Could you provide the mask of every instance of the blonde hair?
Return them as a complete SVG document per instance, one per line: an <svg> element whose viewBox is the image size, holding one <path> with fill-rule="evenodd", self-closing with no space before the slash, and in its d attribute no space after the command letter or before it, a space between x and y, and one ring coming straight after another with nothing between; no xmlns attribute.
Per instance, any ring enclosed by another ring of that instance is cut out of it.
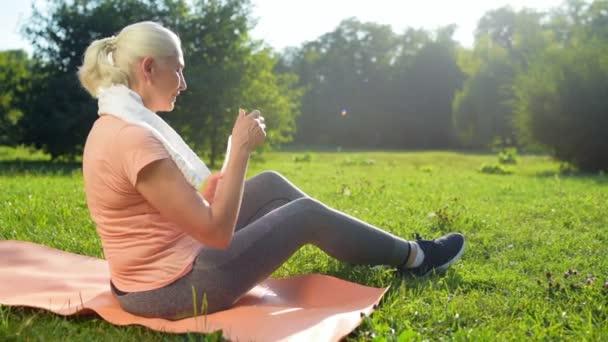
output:
<svg viewBox="0 0 608 342"><path fill-rule="evenodd" d="M165 57L181 55L181 44L177 34L157 23L147 21L133 24L122 29L118 35L93 41L87 48L85 52L82 66L78 69L78 75L81 85L96 99L100 88L108 87L114 84L121 84L129 86L132 76L133 66L141 59L148 56L159 60Z"/></svg>

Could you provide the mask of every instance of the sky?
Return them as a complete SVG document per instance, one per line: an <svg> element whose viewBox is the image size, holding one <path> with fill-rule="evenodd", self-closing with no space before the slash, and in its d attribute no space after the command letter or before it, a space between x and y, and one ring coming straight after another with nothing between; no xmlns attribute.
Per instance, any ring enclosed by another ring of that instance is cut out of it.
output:
<svg viewBox="0 0 608 342"><path fill-rule="evenodd" d="M304 42L314 40L323 34L332 31L344 18L357 17L360 21L391 25L395 32L402 33L407 27L422 28L431 30L453 23L459 26L454 37L465 46L472 47L474 30L480 17L489 10L509 5L516 9L525 7L546 10L561 5L564 0L390 0L252 0L253 6L252 16L257 20L257 25L251 33L253 38L263 40L278 51L289 46L299 46ZM19 34L19 27L31 13L31 4L44 5L45 0L0 0L0 50L22 48L31 53L31 45Z"/></svg>

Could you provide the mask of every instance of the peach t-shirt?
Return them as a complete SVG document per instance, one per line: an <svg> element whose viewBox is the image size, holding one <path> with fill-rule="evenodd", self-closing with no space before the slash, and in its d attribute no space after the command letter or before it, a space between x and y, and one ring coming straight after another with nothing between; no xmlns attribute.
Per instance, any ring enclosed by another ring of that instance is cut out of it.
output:
<svg viewBox="0 0 608 342"><path fill-rule="evenodd" d="M84 148L83 161L84 183L88 207L102 242L104 255L109 265L112 281L117 288L126 292L132 292L156 289L171 283L191 270L193 261L202 245L184 232L175 224L165 219L135 188L138 174L145 166L155 161L170 157L162 144L149 130L109 115L103 115L94 124L89 134Z"/></svg>

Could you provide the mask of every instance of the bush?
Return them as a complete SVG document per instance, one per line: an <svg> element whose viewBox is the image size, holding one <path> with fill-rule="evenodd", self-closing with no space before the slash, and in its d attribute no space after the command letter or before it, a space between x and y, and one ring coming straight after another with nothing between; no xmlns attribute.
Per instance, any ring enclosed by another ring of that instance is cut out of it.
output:
<svg viewBox="0 0 608 342"><path fill-rule="evenodd" d="M497 164L483 164L479 170L482 173L490 174L505 175L510 174L513 172L511 170L501 165Z"/></svg>
<svg viewBox="0 0 608 342"><path fill-rule="evenodd" d="M516 148L506 148L498 152L498 160L499 164L517 164L517 156L518 156Z"/></svg>
<svg viewBox="0 0 608 342"><path fill-rule="evenodd" d="M521 74L515 84L516 98L516 123L521 137L529 142L537 142L549 147L559 160L572 164L583 171L591 171L608 170L608 140L605 135L608 130L608 98L606 94L608 84L608 42L589 39L579 46L552 50L543 58L530 66L528 72Z"/></svg>

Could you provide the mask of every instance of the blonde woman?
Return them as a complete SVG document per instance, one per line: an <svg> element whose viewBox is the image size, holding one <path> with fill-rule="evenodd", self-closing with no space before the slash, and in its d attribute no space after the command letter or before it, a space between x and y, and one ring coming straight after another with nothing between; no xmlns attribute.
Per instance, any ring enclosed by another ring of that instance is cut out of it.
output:
<svg viewBox="0 0 608 342"><path fill-rule="evenodd" d="M175 33L154 22L141 22L126 27L116 36L93 41L87 49L78 74L83 87L99 102L99 116L87 138L83 158L84 183L88 207L97 228L110 269L112 291L125 311L141 316L177 319L193 315L205 297L206 312L211 313L228 308L250 289L269 276L303 245L313 244L331 256L350 264L389 265L401 271L419 275L447 268L462 256L465 243L462 235L453 233L435 240L407 241L331 208L308 196L278 173L270 171L245 180L249 156L265 139L265 123L259 111L238 113L232 131L232 145L223 173L212 174L176 133L156 113L171 111L180 93L188 89L183 73L185 67L180 41ZM204 180L207 185L199 191Z"/></svg>

